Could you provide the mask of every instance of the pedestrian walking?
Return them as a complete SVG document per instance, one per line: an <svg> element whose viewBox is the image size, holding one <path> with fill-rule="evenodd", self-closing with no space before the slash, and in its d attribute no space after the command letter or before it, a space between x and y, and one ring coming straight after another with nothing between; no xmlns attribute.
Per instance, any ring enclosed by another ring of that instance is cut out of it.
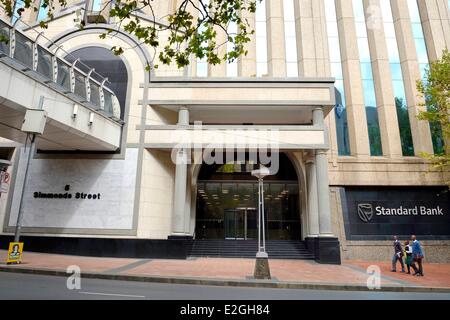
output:
<svg viewBox="0 0 450 320"><path fill-rule="evenodd" d="M396 272L396 269L397 261L401 261L400 262L402 268L402 272L404 273L405 272L404 268L403 257L403 252L402 247L400 242L397 238L397 236L395 236L393 237L394 241L394 245L393 243L394 249L394 254L392 260L392 272Z"/></svg>
<svg viewBox="0 0 450 320"><path fill-rule="evenodd" d="M405 263L407 267L407 273L410 274L411 274L410 269L411 271L411 266L413 258L412 255L412 245L411 247L409 240L405 241Z"/></svg>
<svg viewBox="0 0 450 320"><path fill-rule="evenodd" d="M421 246L415 235L413 235L412 237L411 235L412 245L412 254L413 260L411 265L415 272L413 275L416 276L424 276L423 269L423 264L424 254Z"/></svg>

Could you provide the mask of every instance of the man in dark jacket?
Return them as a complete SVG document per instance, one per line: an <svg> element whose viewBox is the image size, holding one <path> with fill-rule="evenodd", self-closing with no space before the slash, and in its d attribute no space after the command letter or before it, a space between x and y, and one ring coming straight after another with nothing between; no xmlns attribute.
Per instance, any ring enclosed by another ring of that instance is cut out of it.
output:
<svg viewBox="0 0 450 320"><path fill-rule="evenodd" d="M423 264L424 254L421 246L415 235L414 234L411 238L412 242L413 242L412 247L412 251L413 261L412 266L415 272L414 275L417 276L424 276L423 269ZM419 266L416 266L416 262L417 264Z"/></svg>
<svg viewBox="0 0 450 320"><path fill-rule="evenodd" d="M403 273L405 272L404 268L403 257L403 252L402 248L401 243L397 238L396 236L393 237L394 241L394 245L393 243L394 249L394 254L392 260L392 272L396 272L396 267L397 261L400 261L402 269L402 273Z"/></svg>

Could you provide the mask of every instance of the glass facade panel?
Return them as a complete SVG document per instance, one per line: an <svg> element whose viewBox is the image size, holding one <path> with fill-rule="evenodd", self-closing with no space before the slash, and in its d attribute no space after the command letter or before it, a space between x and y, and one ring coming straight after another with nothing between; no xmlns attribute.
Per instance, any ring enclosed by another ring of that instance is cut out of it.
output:
<svg viewBox="0 0 450 320"><path fill-rule="evenodd" d="M355 23L357 35L357 41L361 65L361 72L364 95L369 139L371 156L382 156L382 149L380 129L378 117L375 89L371 64L371 59L367 34L366 23L364 11L363 0L352 0Z"/></svg>
<svg viewBox="0 0 450 320"><path fill-rule="evenodd" d="M17 10L24 7L25 6L25 2L22 0L16 0L14 6L14 8L12 20L12 24L13 24L18 20L19 16L17 13Z"/></svg>
<svg viewBox="0 0 450 320"><path fill-rule="evenodd" d="M394 98L396 109L400 134L403 156L414 156L414 149L409 118L406 96L404 86L397 40L394 27L391 4L390 5L390 0L380 0L380 4L382 9L382 16L389 58L393 87Z"/></svg>
<svg viewBox="0 0 450 320"><path fill-rule="evenodd" d="M38 22L46 19L48 14L48 7L45 8L41 6L39 8L37 20ZM42 6L42 1L41 4Z"/></svg>
<svg viewBox="0 0 450 320"><path fill-rule="evenodd" d="M196 76L199 77L208 77L208 63L206 57L199 59L198 57L197 59L196 72ZM199 28L199 32L203 32L205 30L205 26L203 25L202 24ZM205 5L205 7L208 7L209 3L209 0L204 0L203 2Z"/></svg>
<svg viewBox="0 0 450 320"><path fill-rule="evenodd" d="M70 91L70 67L59 59L57 59L58 72L57 75L57 83L62 86L65 90Z"/></svg>
<svg viewBox="0 0 450 320"><path fill-rule="evenodd" d="M227 62L227 64L226 73L228 77L237 77L238 75L238 67L237 60L235 60L231 62ZM237 27L236 23L231 23L228 27L228 31L229 35L233 37L236 35L237 31ZM232 43L228 42L227 45L227 52L233 51L233 47Z"/></svg>
<svg viewBox="0 0 450 320"><path fill-rule="evenodd" d="M350 146L348 132L348 124L345 100L343 76L341 58L339 38L336 15L335 0L325 0L325 8L328 37L328 41L331 69L331 74L335 79L335 92L336 100L335 113L336 131L338 147L338 154L342 156L350 155Z"/></svg>
<svg viewBox="0 0 450 320"><path fill-rule="evenodd" d="M95 105L99 107L100 107L100 88L97 84L92 81L90 81L90 102Z"/></svg>
<svg viewBox="0 0 450 320"><path fill-rule="evenodd" d="M16 59L26 66L30 68L34 67L33 66L33 42L26 37L19 33L15 33L15 40L16 40L15 44L14 57Z"/></svg>
<svg viewBox="0 0 450 320"><path fill-rule="evenodd" d="M416 50L421 76L424 82L426 77L426 73L429 65L429 61L426 43L424 38L424 34L418 6L417 0L407 0L408 7ZM442 135L442 131L439 123L430 123L430 127L432 138L434 153L436 154L440 154L444 152L444 145Z"/></svg>
<svg viewBox="0 0 450 320"><path fill-rule="evenodd" d="M287 77L297 77L298 75L297 45L296 32L295 25L294 4L293 0L283 0L284 18L285 39L286 61Z"/></svg>
<svg viewBox="0 0 450 320"><path fill-rule="evenodd" d="M101 11L102 7L102 0L92 0L92 11L97 11L97 12Z"/></svg>
<svg viewBox="0 0 450 320"><path fill-rule="evenodd" d="M86 90L85 77L80 73L76 71L75 72L75 88L74 93L80 97L84 99L86 99Z"/></svg>
<svg viewBox="0 0 450 320"><path fill-rule="evenodd" d="M257 67L257 76L260 77L268 73L267 56L267 44L266 21L266 4L265 0L260 1L262 2L257 2L256 17L255 15L256 23L255 31L256 35L256 43L257 49L256 53Z"/></svg>
<svg viewBox="0 0 450 320"><path fill-rule="evenodd" d="M52 58L51 54L39 46L38 47L38 57L37 72L42 75L49 79L53 79L52 70Z"/></svg>

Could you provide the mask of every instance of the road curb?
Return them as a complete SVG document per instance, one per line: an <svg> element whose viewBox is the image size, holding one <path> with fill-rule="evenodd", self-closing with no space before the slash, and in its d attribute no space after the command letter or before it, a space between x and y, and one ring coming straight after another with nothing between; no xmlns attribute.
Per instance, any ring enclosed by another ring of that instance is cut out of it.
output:
<svg viewBox="0 0 450 320"><path fill-rule="evenodd" d="M146 276L122 274L111 274L92 272L81 272L81 278L90 279L129 281L142 282L172 284L201 285L210 286L244 287L257 288L290 289L328 290L337 291L359 291L382 292L399 292L422 293L450 293L450 288L424 287L410 286L406 287L402 286L385 286L378 290L371 290L364 286L349 284L314 283L292 282L285 282L265 280L234 280L201 278L177 277L150 276ZM43 275L68 277L68 273L64 270L35 268L24 268L13 266L0 266L0 272L4 272Z"/></svg>

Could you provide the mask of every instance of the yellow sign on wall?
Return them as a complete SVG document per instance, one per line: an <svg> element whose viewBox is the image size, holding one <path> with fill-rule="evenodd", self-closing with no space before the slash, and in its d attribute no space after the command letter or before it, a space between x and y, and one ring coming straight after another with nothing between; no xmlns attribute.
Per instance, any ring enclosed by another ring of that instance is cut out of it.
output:
<svg viewBox="0 0 450 320"><path fill-rule="evenodd" d="M21 263L23 248L24 243L15 242L11 242L9 245L8 255L7 260L7 264L12 264L14 263L19 264Z"/></svg>

